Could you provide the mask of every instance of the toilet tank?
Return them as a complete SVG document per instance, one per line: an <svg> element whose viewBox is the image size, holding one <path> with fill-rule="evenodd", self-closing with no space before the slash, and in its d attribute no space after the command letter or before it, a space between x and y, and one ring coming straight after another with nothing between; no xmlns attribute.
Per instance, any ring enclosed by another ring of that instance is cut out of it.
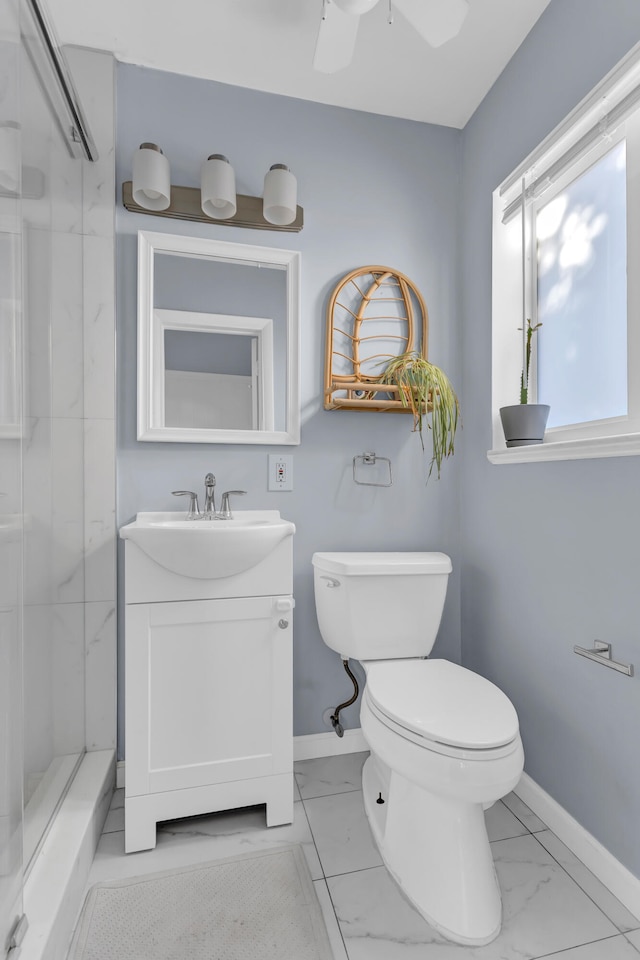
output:
<svg viewBox="0 0 640 960"><path fill-rule="evenodd" d="M320 632L325 643L343 657L361 660L397 659L427 656L432 649L441 620L448 580L452 567L450 558L444 554L433 552L334 552L313 554L315 601Z"/></svg>

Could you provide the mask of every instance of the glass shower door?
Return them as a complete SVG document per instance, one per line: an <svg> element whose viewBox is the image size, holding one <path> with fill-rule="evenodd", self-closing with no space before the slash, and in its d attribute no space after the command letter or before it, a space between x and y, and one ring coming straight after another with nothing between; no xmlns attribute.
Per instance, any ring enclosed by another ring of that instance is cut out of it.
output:
<svg viewBox="0 0 640 960"><path fill-rule="evenodd" d="M69 147L69 124L55 107L55 76L38 32L33 0L21 0L20 106L23 183L21 206L22 265L25 335L22 350L24 359L22 488L24 512L23 669L23 729L24 861L26 869L46 834L85 750L84 504L83 189L83 165Z"/></svg>
<svg viewBox="0 0 640 960"><path fill-rule="evenodd" d="M22 914L22 790L23 772L22 749L22 555L23 549L22 458L22 343L20 181L19 71L20 41L17 0L0 0L0 957L4 957L12 945L16 928Z"/></svg>

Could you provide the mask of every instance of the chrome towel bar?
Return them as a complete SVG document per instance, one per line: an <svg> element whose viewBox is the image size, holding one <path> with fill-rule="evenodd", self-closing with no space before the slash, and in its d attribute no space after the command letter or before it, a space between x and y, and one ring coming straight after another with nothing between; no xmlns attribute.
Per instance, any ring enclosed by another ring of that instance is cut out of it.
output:
<svg viewBox="0 0 640 960"><path fill-rule="evenodd" d="M631 677L635 674L633 664L623 664L612 659L612 644L596 640L594 640L594 647L590 649L577 645L573 647L574 652L589 659L622 673L627 676Z"/></svg>
<svg viewBox="0 0 640 960"><path fill-rule="evenodd" d="M375 452L366 452L361 455L357 455L353 457L352 466L352 473L354 482L360 485L364 485L384 487L388 487L393 485L392 470L390 458L376 456ZM375 465L378 463L386 463L386 479L374 481L366 481L358 478L358 465Z"/></svg>

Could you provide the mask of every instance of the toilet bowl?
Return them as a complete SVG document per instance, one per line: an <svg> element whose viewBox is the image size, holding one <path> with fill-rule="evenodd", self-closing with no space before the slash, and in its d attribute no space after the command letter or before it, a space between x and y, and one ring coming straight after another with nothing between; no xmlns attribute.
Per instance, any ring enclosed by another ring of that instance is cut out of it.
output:
<svg viewBox="0 0 640 960"><path fill-rule="evenodd" d="M434 928L451 940L468 945L486 944L498 935L501 925L501 900L484 819L484 809L513 789L522 774L524 759L516 712L506 695L491 682L450 661L423 658L431 651L440 622L451 564L446 555L433 553L322 553L313 556L316 607L323 640L345 658L355 657L363 664L367 680L361 706L361 727L371 751L362 771L364 804L373 836L385 864L407 898Z"/></svg>

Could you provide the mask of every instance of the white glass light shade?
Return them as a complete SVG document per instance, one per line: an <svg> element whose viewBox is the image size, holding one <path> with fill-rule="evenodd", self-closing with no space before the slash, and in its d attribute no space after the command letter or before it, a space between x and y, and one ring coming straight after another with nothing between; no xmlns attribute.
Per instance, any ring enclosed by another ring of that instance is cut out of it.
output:
<svg viewBox="0 0 640 960"><path fill-rule="evenodd" d="M0 191L5 194L17 196L20 189L21 139L21 132L18 123L10 121L0 124Z"/></svg>
<svg viewBox="0 0 640 960"><path fill-rule="evenodd" d="M284 164L274 164L265 176L263 198L263 215L265 220L276 225L286 225L291 223L296 219L297 205L297 185L296 178Z"/></svg>
<svg viewBox="0 0 640 960"><path fill-rule="evenodd" d="M228 159L222 155L213 154L203 163L201 173L201 208L206 215L215 219L227 219L234 216L237 209L235 179L234 171Z"/></svg>
<svg viewBox="0 0 640 960"><path fill-rule="evenodd" d="M157 145L150 143L143 143L134 155L133 160L132 192L134 201L140 206L152 210L164 210L169 207L171 190L170 183L170 168L168 160Z"/></svg>

